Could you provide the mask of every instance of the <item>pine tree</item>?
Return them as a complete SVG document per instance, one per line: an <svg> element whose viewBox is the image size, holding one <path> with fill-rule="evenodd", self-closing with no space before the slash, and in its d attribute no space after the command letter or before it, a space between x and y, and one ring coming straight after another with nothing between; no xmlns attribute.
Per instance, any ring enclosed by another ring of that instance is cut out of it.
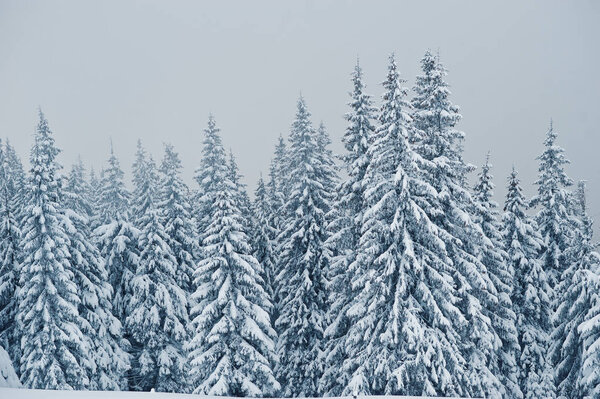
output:
<svg viewBox="0 0 600 399"><path fill-rule="evenodd" d="M137 140L137 148L134 162L132 166L133 178L133 185L134 187L132 199L132 210L131 215L132 221L135 227L141 230L142 219L152 204L150 203L151 197L146 194L152 192L156 189L157 181L153 180L158 176L150 176L149 173L154 172L155 164L153 160L146 152L142 145L141 140Z"/></svg>
<svg viewBox="0 0 600 399"><path fill-rule="evenodd" d="M580 270L590 270L587 274L589 279L586 285L588 294L590 298L589 305L589 309L585 315L583 322L578 326L578 331L583 341L583 346L580 376L576 386L577 390L587 397L595 398L600 397L600 255L595 250L598 245L593 245L588 241L591 236L591 221L589 218L587 223L589 231L580 244L581 263Z"/></svg>
<svg viewBox="0 0 600 399"><path fill-rule="evenodd" d="M139 390L148 391L153 388L161 392L183 392L187 387L185 379L187 373L183 346L187 339L186 327L188 323L187 298L185 293L178 285L177 261L169 244L169 238L166 233L157 204L158 199L156 170L153 160L145 157L144 151L138 141L138 151L134 172L134 181L136 188L136 204L137 222L141 231L138 243L140 252L134 275L130 283L131 295L127 305L127 316L125 324L133 349L133 372L135 388Z"/></svg>
<svg viewBox="0 0 600 399"><path fill-rule="evenodd" d="M62 196L59 171L60 166L55 159L59 152L42 111L31 151L30 189L28 205L25 211L26 219L22 236L23 261L20 273L17 321L20 327L22 356L20 364L22 382L29 388L50 389L85 389L90 385L85 371L91 349L86 344L81 328L82 320L78 312L80 301L69 258L69 240L61 223L61 209L60 200Z"/></svg>
<svg viewBox="0 0 600 399"><path fill-rule="evenodd" d="M325 215L329 212L331 192L326 192L327 166L322 163L317 134L310 121L310 114L302 97L298 100L296 117L289 136L290 148L288 152L289 183L288 181L289 195L285 204L283 213L286 217L283 230L278 239L280 271L276 278L278 286L278 317L275 323L279 336L277 348L279 360L276 370L284 396L317 396L319 380L323 369L320 355L325 324L325 272L328 268L329 254L324 244L327 238Z"/></svg>
<svg viewBox="0 0 600 399"><path fill-rule="evenodd" d="M539 259L539 254L543 243L535 223L525 212L527 205L522 193L517 173L514 168L508 180L508 191L504 208L503 223L504 246L508 256L509 268L513 268L515 275L512 302L517 318L516 324L520 353L517 359L520 366L519 383L524 399L543 398L555 398L555 390L550 369L550 363L547 357L551 312L547 277Z"/></svg>
<svg viewBox="0 0 600 399"><path fill-rule="evenodd" d="M228 176L230 180L236 188L236 199L238 207L242 213L244 228L247 235L254 229L253 223L252 205L246 190L246 185L241 181L243 177L240 173L235 157L232 151L230 149L228 163Z"/></svg>
<svg viewBox="0 0 600 399"><path fill-rule="evenodd" d="M600 263L600 257L595 251L592 242L592 222L586 211L584 187L580 185L578 189L578 198L571 213L581 218L578 228L574 230L575 235L571 245L564 252L564 258L569 260L568 266L562 274L555 291L561 293L561 297L554 298L556 311L553 318L554 328L551 337L550 356L555 372L555 381L558 395L562 397L572 397L577 398L594 397L594 386L587 382L596 379L596 383L600 383L600 374L592 369L586 368L584 354L587 350L588 346L586 342L587 334L595 329L597 335L600 330L599 323L588 323L587 319L593 311L594 301L594 291L598 290L597 274ZM598 355L600 351L596 350L595 358L600 359ZM591 364L597 363L598 360L591 360ZM595 394L600 395L600 389ZM587 359L593 359L592 355Z"/></svg>
<svg viewBox="0 0 600 399"><path fill-rule="evenodd" d="M272 311L273 320L277 319L279 312L278 308L279 302L279 287L276 283L275 278L280 271L280 256L278 244L278 238L281 234L284 228L284 214L285 210L284 206L288 191L287 192L284 185L288 183L287 164L287 150L285 142L280 134L275 150L274 155L270 165L268 188L269 205L271 209L268 219L268 224L273 228L271 239L273 243L273 252L276 268L273 274L272 288L273 312Z"/></svg>
<svg viewBox="0 0 600 399"><path fill-rule="evenodd" d="M129 367L129 357L123 349L128 344L123 341L121 324L112 314L112 288L108 281L108 273L99 251L91 240L90 218L92 210L88 195L90 190L85 179L83 164L79 161L71 170L67 182L64 201L65 211L64 226L69 238L68 250L71 256L71 265L81 301L78 308L80 314L83 319L82 330L90 348L88 374L90 381L90 390L126 390L125 372Z"/></svg>
<svg viewBox="0 0 600 399"><path fill-rule="evenodd" d="M90 203L91 211L89 224L92 231L94 231L100 224L100 219L101 209L100 202L102 190L102 171L99 178L97 175L93 167L90 170L90 176L88 186L88 191L87 195Z"/></svg>
<svg viewBox="0 0 600 399"><path fill-rule="evenodd" d="M437 204L426 209L433 222L449 234L444 240L455 270L454 279L461 296L458 305L468 321L462 333L461 347L467 363L469 377L465 383L471 396L501 396L503 388L493 370L497 369L495 354L501 343L491 323L492 314L498 303L496 288L491 280L485 264L479 259L486 239L481 229L474 221L476 206L468 188L467 174L474 168L463 161L463 149L464 133L455 128L460 119L459 108L450 101L450 91L444 79L448 72L438 58L427 51L421 62L423 75L417 77L416 94L412 101L415 128L409 138L417 153L429 162L425 179L439 194Z"/></svg>
<svg viewBox="0 0 600 399"><path fill-rule="evenodd" d="M287 182L287 150L284 138L280 135L274 151L274 157L271 162L269 172L268 191L271 204L273 211L271 217L271 223L276 229L280 230L282 226L282 216L281 214L287 193L285 189L285 185Z"/></svg>
<svg viewBox="0 0 600 399"><path fill-rule="evenodd" d="M131 295L130 283L135 271L139 256L137 244L139 232L129 221L129 209L130 205L129 194L124 185L123 174L111 143L108 165L103 171L101 184L99 206L99 225L94 232L94 236L104 260L113 292L113 313L124 327L127 314L127 304Z"/></svg>
<svg viewBox="0 0 600 399"><path fill-rule="evenodd" d="M255 192L255 197L253 205L253 214L255 219L252 242L253 254L257 261L262 266L262 271L261 276L264 282L264 288L270 298L273 298L274 286L274 279L276 272L276 262L274 249L276 233L276 228L272 226L270 218L273 211L271 205L266 187L261 174Z"/></svg>
<svg viewBox="0 0 600 399"><path fill-rule="evenodd" d="M572 181L565 173L564 166L570 163L565 157L563 149L556 144L557 135L551 121L544 143L544 152L537 158L540 162L539 169L539 177L536 183L538 187L538 194L531 201L531 206L539 206L540 210L536 217L536 221L539 227L544 243L542 256L543 260L543 267L549 279L550 288L553 289L558 283L562 274L568 266L568 261L565 257L564 252L569 245L573 234L573 226L575 222L569 212L570 195L567 189L572 185ZM561 296L563 292L556 292L557 299Z"/></svg>
<svg viewBox="0 0 600 399"><path fill-rule="evenodd" d="M475 220L481 227L486 239L482 249L481 260L486 266L493 282L498 291L498 305L492 315L492 325L501 340L502 344L498 352L497 360L491 363L497 365L497 369L490 370L499 377L505 389L505 398L522 398L522 393L519 387L517 359L519 352L519 346L516 328L516 317L511 299L515 272L508 261L508 255L504 249L502 231L497 204L493 199L493 177L490 172L492 166L489 162L489 152L485 163L482 167L477 184L474 189L476 203L477 207Z"/></svg>
<svg viewBox="0 0 600 399"><path fill-rule="evenodd" d="M216 125L214 117L209 115L207 129L204 130L205 134L203 145L202 159L200 166L196 169L194 177L199 186L198 195L196 199L196 217L198 229L200 246L204 238L204 234L211 222L212 209L216 196L218 179L222 179L222 175L227 174L227 165L225 153L219 133L220 129Z"/></svg>
<svg viewBox="0 0 600 399"><path fill-rule="evenodd" d="M342 373L342 365L346 355L345 337L350 326L346 313L354 296L351 281L358 265L356 261L360 231L365 206L364 201L364 178L369 161L367 151L374 133L374 109L370 95L364 93L364 85L362 79L362 71L358 62L352 75L353 88L350 105L351 111L345 116L349 124L343 138L344 145L347 152L343 159L349 178L342 182L337 189L336 203L331 212L328 229L331 233L327 243L335 254L332 261L329 279L332 283L329 287L328 326L325 332L326 344L324 353L325 365L324 374L320 384L320 392L328 396L338 396L347 384L347 374Z"/></svg>
<svg viewBox="0 0 600 399"><path fill-rule="evenodd" d="M366 158L370 160L365 172L363 187L366 206L362 217L355 271L352 276L353 300L346 312L350 327L345 340L347 355L342 372L351 376L342 394L393 395L457 395L463 392L461 384L464 380L465 364L459 349L459 335L454 326L459 322L466 322L455 304L457 298L449 276L448 259L439 235L443 233L429 219L422 206L436 199L436 193L429 184L421 179L422 160L412 149L408 140L412 128L409 105L406 101L407 90L403 86L392 54L390 61L379 118L380 124L368 148Z"/></svg>
<svg viewBox="0 0 600 399"><path fill-rule="evenodd" d="M20 345L19 332L15 318L18 308L17 290L19 282L19 272L21 231L18 219L21 213L20 193L18 177L15 173L14 164L10 158L10 147L7 142L5 147L0 146L0 345L8 350L11 361L15 366L17 373L19 373L18 364L20 360Z"/></svg>
<svg viewBox="0 0 600 399"><path fill-rule="evenodd" d="M203 166L213 165L211 172L198 179L200 184L206 183L203 199L212 198L213 202L203 207L208 212L203 219L210 222L202 234L203 257L195 272L195 292L191 297L196 304L191 310L193 334L189 344L190 379L195 393L210 395L241 396L271 396L280 388L270 367L274 359L274 341L275 333L270 323L269 312L272 305L263 287L264 283L260 275L261 267L251 253L249 240L244 231L244 219L239 206L239 188L230 178L230 170L220 167L226 163L225 156L218 132L211 116L204 143Z"/></svg>
<svg viewBox="0 0 600 399"><path fill-rule="evenodd" d="M176 259L177 268L176 272L177 276L176 281L188 297L192 292L193 273L195 266L195 257L198 251L198 245L195 228L195 223L192 217L192 210L189 189L181 177L181 162L172 145L167 144L161 166L160 203L158 207L161 211L166 234L169 239L168 243Z"/></svg>

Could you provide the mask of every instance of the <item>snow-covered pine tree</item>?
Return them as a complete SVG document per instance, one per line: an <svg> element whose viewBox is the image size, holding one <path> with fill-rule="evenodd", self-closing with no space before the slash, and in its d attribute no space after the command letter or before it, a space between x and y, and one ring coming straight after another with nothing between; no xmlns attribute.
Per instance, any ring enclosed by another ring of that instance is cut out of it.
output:
<svg viewBox="0 0 600 399"><path fill-rule="evenodd" d="M13 146L6 139L5 146L5 155L15 187L16 213L16 217L17 221L20 226L24 226L24 212L27 204L29 191L27 185L27 178L21 161Z"/></svg>
<svg viewBox="0 0 600 399"><path fill-rule="evenodd" d="M236 188L237 193L236 196L236 201L238 201L238 207L242 213L245 231L247 235L254 230L252 210L252 204L246 190L246 185L241 181L243 177L240 172L234 155L230 148L228 163L228 176Z"/></svg>
<svg viewBox="0 0 600 399"><path fill-rule="evenodd" d="M94 168L90 168L90 176L88 186L89 190L87 194L90 203L91 211L90 219L89 223L92 233L100 224L100 204L102 184L102 176L103 172L100 173L100 177L97 176Z"/></svg>
<svg viewBox="0 0 600 399"><path fill-rule="evenodd" d="M505 397L516 399L523 396L519 386L519 371L516 359L520 352L516 328L516 317L511 299L515 274L512 264L508 262L508 255L504 249L501 221L499 216L498 205L493 199L493 177L490 171L492 166L489 162L489 152L485 163L482 167L477 183L474 188L474 196L476 203L475 221L480 225L486 239L483 244L481 254L481 260L486 266L493 282L498 292L498 303L492 315L492 325L502 344L497 354L497 360L491 363L499 367L491 372L499 377L505 389Z"/></svg>
<svg viewBox="0 0 600 399"><path fill-rule="evenodd" d="M86 389L90 383L85 369L91 350L87 343L81 330L82 320L78 312L80 301L69 258L69 239L61 223L62 211L60 201L62 197L59 171L60 167L56 160L59 151L41 109L30 158L29 200L25 212L26 220L22 232L22 248L24 257L20 270L17 321L20 329L22 356L20 363L21 380L28 388L49 389Z"/></svg>
<svg viewBox="0 0 600 399"><path fill-rule="evenodd" d="M220 129L216 126L216 122L212 114L210 114L203 142L202 159L199 167L196 169L194 178L198 184L199 188L197 192L198 196L196 199L196 217L200 247L204 238L204 234L211 222L212 208L215 202L217 190L217 183L228 171L225 153L219 133Z"/></svg>
<svg viewBox="0 0 600 399"><path fill-rule="evenodd" d="M555 398L555 389L547 353L551 320L551 310L547 277L538 256L543 243L534 220L525 213L527 206L516 171L514 167L508 179L508 191L504 208L503 223L504 247L508 255L509 268L514 270L515 279L511 298L517 318L516 325L520 351L517 361L520 366L519 383L524 399L545 398Z"/></svg>
<svg viewBox="0 0 600 399"><path fill-rule="evenodd" d="M462 385L465 379L465 362L460 351L459 342L460 338L455 326L467 322L455 304L457 296L451 281L449 261L439 235L444 233L431 222L422 206L435 201L437 194L429 184L421 179L422 160L412 149L408 140L411 128L410 107L406 100L407 90L402 86L393 54L389 63L387 77L383 84L385 90L379 116L379 125L365 155L369 162L364 172L363 185L365 204L362 220L358 220L361 235L355 261L357 265L352 277L352 304L345 310L350 326L345 341L346 359L343 364L341 374L347 374L343 394L401 395L425 395L456 396L467 391Z"/></svg>
<svg viewBox="0 0 600 399"><path fill-rule="evenodd" d="M19 267L21 251L20 243L21 233L19 218L22 212L21 207L18 171L14 170L14 162L11 162L8 142L3 148L0 144L0 346L6 348L18 374L19 372L18 365L20 361L20 345L19 332L15 318L18 307L17 289L19 284Z"/></svg>
<svg viewBox="0 0 600 399"><path fill-rule="evenodd" d="M335 205L330 213L331 221L327 227L331 234L327 242L335 254L331 264L328 278L330 282L328 289L328 324L325 334L326 343L323 356L325 361L324 373L320 383L320 394L337 397L348 383L348 374L342 372L343 361L346 357L346 334L350 326L348 317L346 313L354 297L353 288L351 282L358 266L356 259L363 215L365 210L364 195L364 178L368 163L367 151L374 133L374 109L370 95L364 93L364 85L362 79L362 70L357 62L352 76L353 88L349 105L351 109L346 115L346 119L349 123L343 138L346 153L342 158L349 177L340 184L336 191L337 195Z"/></svg>
<svg viewBox="0 0 600 399"><path fill-rule="evenodd" d="M253 255L261 266L262 270L261 276L264 282L264 287L270 298L273 299L274 285L274 277L276 273L276 262L274 250L276 232L276 228L271 225L271 215L273 211L265 183L261 175L258 181L257 187L255 191L255 198L253 204L254 228L252 236L252 241Z"/></svg>
<svg viewBox="0 0 600 399"><path fill-rule="evenodd" d="M284 204L287 193L285 189L285 185L287 181L287 150L285 140L281 134L275 147L274 156L271 162L269 172L268 191L271 204L273 211L271 217L272 225L279 230L281 228L282 220L281 212Z"/></svg>
<svg viewBox="0 0 600 399"><path fill-rule="evenodd" d="M136 152L134 162L132 166L133 182L134 189L131 204L131 220L135 227L141 230L142 219L152 205L149 201L157 199L146 194L155 191L158 182L152 179L157 178L156 173L154 160L146 152L140 139L138 139ZM149 176L149 173L153 173L153 176Z"/></svg>
<svg viewBox="0 0 600 399"><path fill-rule="evenodd" d="M273 255L275 260L276 270L274 270L272 285L271 297L273 302L273 321L278 317L279 294L279 288L275 280L276 275L279 273L281 265L279 261L280 256L279 252L278 239L284 227L284 208L285 200L288 194L285 187L288 182L287 165L287 150L284 138L280 135L274 151L274 157L271 161L269 173L268 190L269 205L271 209L268 218L269 224L273 229L271 239L273 243Z"/></svg>
<svg viewBox="0 0 600 399"><path fill-rule="evenodd" d="M278 289L278 317L275 323L279 336L277 348L279 359L276 369L277 377L282 386L282 396L317 396L319 380L322 374L322 360L320 356L322 349L326 307L325 273L328 268L329 256L325 243L327 236L325 216L330 210L330 200L332 193L326 191L327 165L323 164L321 151L318 147L318 136L310 120L310 114L302 97L297 102L296 118L292 125L289 141L290 147L287 153L289 171L287 187L289 191L283 212L284 217L283 230L278 239L278 249L280 270L276 278Z"/></svg>
<svg viewBox="0 0 600 399"><path fill-rule="evenodd" d="M592 230L592 222L590 217L583 217L585 229L582 240L577 246L580 250L580 254L581 270L589 270L588 275L591 281L587 285L587 293L590 297L589 309L585 315L583 322L578 326L578 331L583 340L583 348L581 366L581 374L577 384L577 390L582 393L584 397L596 398L600 397L600 254L596 251L597 244L591 244Z"/></svg>
<svg viewBox="0 0 600 399"><path fill-rule="evenodd" d="M160 202L158 207L161 212L169 245L176 259L176 266L177 282L189 298L192 292L193 272L195 268L195 258L198 252L198 243L196 235L195 223L192 217L192 207L190 201L190 191L181 176L182 165L177 153L172 145L166 144L160 170L161 174L160 183Z"/></svg>
<svg viewBox="0 0 600 399"><path fill-rule="evenodd" d="M556 310L553 317L554 329L551 336L550 357L553 366L558 396L566 398L578 398L595 397L600 395L600 388L594 392L595 384L600 384L600 373L592 367L600 365L600 350L589 345L588 337L596 335L596 340L600 335L600 321L587 321L594 312L595 293L600 287L597 274L600 266L600 258L592 243L592 220L586 213L584 186L579 184L577 202L573 204L572 214L580 217L579 226L574 231L574 238L564 252L564 258L569 260L569 264L561 276L555 290L562 294L554 299ZM585 364L587 358L589 363Z"/></svg>
<svg viewBox="0 0 600 399"><path fill-rule="evenodd" d="M252 254L249 239L244 230L244 219L239 206L239 187L230 180L230 171L222 166L226 165L226 158L214 120L211 116L204 143L202 166L211 167L210 173L196 176L200 184L207 188L203 193L204 200L211 197L212 203L204 203L204 209L208 212L203 219L210 222L202 233L202 258L195 272L195 293L191 296L195 305L192 309L192 337L188 346L191 386L195 393L231 396L270 396L276 393L280 387L271 368L274 357L274 343L275 333L271 325L269 312L272 305L264 288L260 274L261 268Z"/></svg>
<svg viewBox="0 0 600 399"><path fill-rule="evenodd" d="M438 205L427 207L426 211L433 222L449 234L444 241L455 272L453 277L460 293L459 306L468 322L462 332L461 347L467 363L469 377L465 384L470 395L496 397L503 394L503 387L494 372L498 368L494 363L501 343L490 321L498 302L496 287L491 280L485 264L479 259L485 240L484 234L474 220L476 205L469 191L467 174L474 168L463 161L463 149L464 133L455 128L460 119L459 108L451 102L449 87L445 80L447 72L438 57L427 51L421 62L423 75L417 77L415 90L416 94L412 100L415 128L408 140L414 144L416 152L429 162L424 179L439 192Z"/></svg>
<svg viewBox="0 0 600 399"><path fill-rule="evenodd" d="M123 341L122 326L112 313L112 302L113 290L108 281L108 273L105 267L105 262L96 246L92 242L90 220L92 208L89 198L89 188L85 179L84 167L80 160L77 164L73 165L66 184L63 203L65 208L63 221L65 230L69 238L68 247L71 265L81 301L78 308L80 315L83 319L82 330L91 350L88 355L89 361L87 369L91 390L123 390L128 389L124 374L129 367L129 355L122 349L127 347L127 343Z"/></svg>
<svg viewBox="0 0 600 399"><path fill-rule="evenodd" d="M320 122L319 126L316 133L317 149L317 153L319 160L321 180L325 194L328 194L327 202L330 208L332 204L336 187L339 183L338 175L337 174L338 170L332 150L329 147L331 143L330 137L326 129L324 122ZM327 218L332 212L328 213Z"/></svg>
<svg viewBox="0 0 600 399"><path fill-rule="evenodd" d="M562 274L568 266L568 262L563 253L568 247L572 238L574 225L573 215L568 213L571 208L569 204L571 197L568 189L573 183L564 170L565 165L570 163L564 155L564 150L556 144L557 135L553 128L552 120L544 141L544 152L537 158L540 162L539 169L539 176L536 182L538 186L538 193L531 201L531 206L540 208L536 218L544 243L542 255L544 268L549 280L550 288L553 289L558 283ZM556 292L558 298L562 293Z"/></svg>
<svg viewBox="0 0 600 399"><path fill-rule="evenodd" d="M126 330L132 346L132 371L135 389L145 391L154 389L160 392L183 392L187 391L185 354L183 347L187 339L188 314L186 293L178 286L177 261L169 244L169 240L157 205L159 196L157 184L158 178L156 168L152 159L146 157L143 149L138 141L138 152L134 172L134 180L136 188L136 201L137 223L140 229L138 244L140 252L134 275L130 282L131 295L127 304Z"/></svg>
<svg viewBox="0 0 600 399"><path fill-rule="evenodd" d="M124 327L127 314L127 305L131 294L130 283L135 271L139 256L137 245L139 231L129 221L129 209L130 205L129 194L124 185L123 178L124 174L120 167L119 162L115 154L111 142L110 153L107 165L102 174L99 204L99 225L94 232L94 236L103 257L113 291L113 313Z"/></svg>

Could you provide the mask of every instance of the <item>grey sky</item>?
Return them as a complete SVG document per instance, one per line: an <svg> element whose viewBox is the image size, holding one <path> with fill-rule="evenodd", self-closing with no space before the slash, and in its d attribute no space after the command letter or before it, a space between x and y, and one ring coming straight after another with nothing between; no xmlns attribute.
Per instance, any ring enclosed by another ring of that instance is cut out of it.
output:
<svg viewBox="0 0 600 399"><path fill-rule="evenodd" d="M395 52L401 72L411 88L425 49L438 50L450 73L454 102L460 106L464 118L459 127L466 132L466 159L479 166L490 149L499 197L504 195L505 180L513 162L519 170L527 194L532 194L537 168L536 156L542 151L542 141L551 116L572 165L568 170L572 178L588 180L588 203L595 218L600 220L600 134L597 119L600 102L600 44L600 3L593 1L441 2L359 1L232 2L168 1L0 1L0 136L10 138L26 162L39 104L45 112L63 153L62 163L69 166L80 153L85 162L99 169L107 157L110 136L128 176L137 138L160 160L163 142L170 141L180 153L189 183L200 156L202 133L209 112L214 113L226 146L232 148L252 190L260 171L266 172L277 136L290 130L298 94L302 92L317 124L322 119L331 133L335 151L340 151L350 84L349 75L359 54L370 93L379 99L389 52Z"/></svg>

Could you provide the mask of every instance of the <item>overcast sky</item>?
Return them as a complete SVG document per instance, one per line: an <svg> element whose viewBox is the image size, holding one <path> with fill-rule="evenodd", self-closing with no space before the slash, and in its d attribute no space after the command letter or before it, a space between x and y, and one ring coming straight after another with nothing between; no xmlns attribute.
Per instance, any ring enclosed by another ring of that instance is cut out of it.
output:
<svg viewBox="0 0 600 399"><path fill-rule="evenodd" d="M202 135L210 111L222 130L224 144L232 149L251 190L261 171L266 174L277 135L288 133L300 91L305 97L316 124L322 119L331 133L335 151L340 151L352 69L359 55L369 91L379 101L389 53L396 52L399 69L411 88L425 49L438 50L449 71L454 103L460 106L463 119L459 127L466 133L465 158L478 166L491 149L499 201L504 199L506 178L513 163L518 168L527 194L533 194L539 152L551 117L572 165L567 169L573 180L587 179L590 213L600 221L600 133L597 122L600 106L600 1L498 1L494 2L424 1L238 1L0 1L0 137L9 137L26 162L39 106L44 110L63 154L61 160L68 167L80 155L87 164L99 169L107 158L110 136L128 177L138 137L157 160L162 157L162 142L174 143L184 163L186 180L191 183L193 172L200 160Z"/></svg>

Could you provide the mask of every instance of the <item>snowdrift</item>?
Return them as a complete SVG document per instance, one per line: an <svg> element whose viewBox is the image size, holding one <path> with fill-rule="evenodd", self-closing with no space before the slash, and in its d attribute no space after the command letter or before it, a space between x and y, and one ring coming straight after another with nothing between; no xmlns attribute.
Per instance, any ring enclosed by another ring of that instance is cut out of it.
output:
<svg viewBox="0 0 600 399"><path fill-rule="evenodd" d="M21 384L14 370L12 363L8 354L0 345L0 388L17 388L21 386ZM9 398L9 396L3 396L0 390L0 398Z"/></svg>

